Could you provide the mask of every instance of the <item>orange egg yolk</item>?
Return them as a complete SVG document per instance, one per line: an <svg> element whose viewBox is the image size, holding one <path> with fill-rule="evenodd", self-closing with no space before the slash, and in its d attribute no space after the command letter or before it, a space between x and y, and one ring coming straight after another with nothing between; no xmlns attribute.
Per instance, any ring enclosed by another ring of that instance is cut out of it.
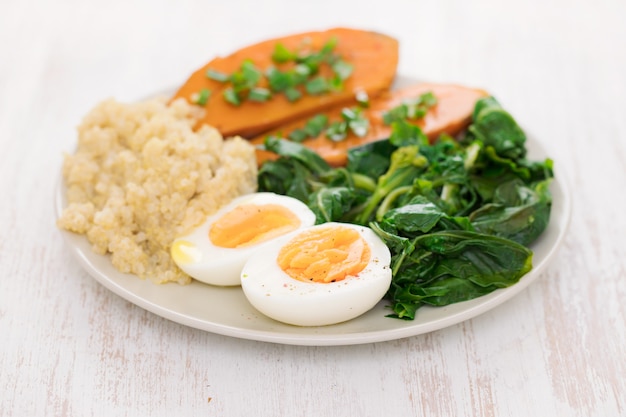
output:
<svg viewBox="0 0 626 417"><path fill-rule="evenodd" d="M357 231L351 228L342 226L331 226L333 227L318 228L305 231L299 234L284 246L279 253L277 260L279 267L293 278L302 281L310 281L322 283L336 282L344 279L348 276L355 276L365 268L369 262L371 255L370 247Z"/></svg>
<svg viewBox="0 0 626 417"><path fill-rule="evenodd" d="M208 238L217 246L228 248L237 248L249 246L263 242L297 229L301 223L298 217L290 210L280 205L274 204L257 205L253 204L246 204L237 207L224 215L211 225Z"/></svg>

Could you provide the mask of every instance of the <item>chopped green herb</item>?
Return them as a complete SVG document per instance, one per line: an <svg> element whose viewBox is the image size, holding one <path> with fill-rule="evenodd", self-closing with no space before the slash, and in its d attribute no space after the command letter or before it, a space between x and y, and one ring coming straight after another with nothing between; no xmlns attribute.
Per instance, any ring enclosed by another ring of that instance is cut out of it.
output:
<svg viewBox="0 0 626 417"><path fill-rule="evenodd" d="M368 108L370 103L369 101L369 97L366 91L362 90L360 90L356 92L355 98L359 106L363 108Z"/></svg>
<svg viewBox="0 0 626 417"><path fill-rule="evenodd" d="M194 100L195 104L197 104L201 106L205 106L210 96L211 92L208 88L204 88L194 95Z"/></svg>
<svg viewBox="0 0 626 417"><path fill-rule="evenodd" d="M342 59L340 55L333 52L338 42L337 38L332 38L327 41L319 51L309 52L310 45L302 45L302 52L289 50L283 43L277 43L272 54L272 61L278 64L289 63L296 64L291 68L283 71L271 65L264 73L249 59L242 62L240 69L229 75L213 69L208 69L205 74L210 79L224 83L230 82L229 88L223 91L223 95L227 102L238 106L245 100L264 102L270 100L274 93L283 93L290 102L296 101L302 97L303 91L311 95L317 95L344 90L344 82L353 73L353 65ZM317 74L321 65L328 65L333 72L329 78ZM269 88L262 88L257 85L265 76L267 80Z"/></svg>
<svg viewBox="0 0 626 417"><path fill-rule="evenodd" d="M295 129L288 135L288 139L289 139L295 142L302 142L310 137L308 136L307 132L303 129Z"/></svg>
<svg viewBox="0 0 626 417"><path fill-rule="evenodd" d="M359 137L364 137L368 133L369 127L369 120L363 117L359 117L355 119L348 122L348 126L355 135Z"/></svg>
<svg viewBox="0 0 626 417"><path fill-rule="evenodd" d="M330 87L327 79L321 76L317 76L317 77L310 79L305 85L306 90L308 94L317 95L325 93L329 91Z"/></svg>
<svg viewBox="0 0 626 417"><path fill-rule="evenodd" d="M334 92L342 91L344 88L344 82L339 76L335 75L328 81L329 91L336 91Z"/></svg>
<svg viewBox="0 0 626 417"><path fill-rule="evenodd" d="M237 106L246 98L257 101L265 101L272 96L265 97L267 94L261 89L256 90L258 82L262 79L262 73L254 64L251 60L245 60L238 71L234 72L229 78L231 86L224 90L223 95L227 102ZM254 94L251 90L255 90Z"/></svg>
<svg viewBox="0 0 626 417"><path fill-rule="evenodd" d="M383 113L383 121L385 125L390 125L394 122L399 121L403 121L407 119L408 112L408 108L406 104L401 104Z"/></svg>
<svg viewBox="0 0 626 417"><path fill-rule="evenodd" d="M316 137L320 135L324 129L328 124L328 117L323 114L318 114L309 119L306 124L304 128L305 132L307 133L309 137Z"/></svg>
<svg viewBox="0 0 626 417"><path fill-rule="evenodd" d="M332 37L325 43L321 49L320 53L327 55L331 53L334 49L338 43L338 38L336 37Z"/></svg>
<svg viewBox="0 0 626 417"><path fill-rule="evenodd" d="M302 64L297 64L294 68L293 70L294 74L294 81L296 84L300 84L304 83L309 76L313 74L310 67L306 65Z"/></svg>
<svg viewBox="0 0 626 417"><path fill-rule="evenodd" d="M321 60L321 56L318 54L310 54L306 55L299 56L296 62L300 65L304 66L308 68L311 75L316 74L319 70L320 65L322 61Z"/></svg>
<svg viewBox="0 0 626 417"><path fill-rule="evenodd" d="M229 75L219 71L211 69L208 69L205 74L207 78L220 82L225 82L229 80L230 79Z"/></svg>
<svg viewBox="0 0 626 417"><path fill-rule="evenodd" d="M264 102L270 99L272 95L270 91L269 90L265 88L256 87L251 89L248 95L248 99L252 101L263 102Z"/></svg>
<svg viewBox="0 0 626 417"><path fill-rule="evenodd" d="M241 104L241 100L238 95L234 90L232 87L227 87L223 92L223 96L226 101L236 106L238 106Z"/></svg>
<svg viewBox="0 0 626 417"><path fill-rule="evenodd" d="M231 76L231 80L233 84L233 88L238 92L242 92L254 88L260 80L262 75L261 71L256 67L252 61L247 60L242 63L240 70Z"/></svg>
<svg viewBox="0 0 626 417"><path fill-rule="evenodd" d="M284 93L287 99L291 102L295 101L301 98L302 94L297 88L292 87L285 89Z"/></svg>
<svg viewBox="0 0 626 417"><path fill-rule="evenodd" d="M281 71L274 67L269 67L266 72L266 76L268 80L270 88L273 92L282 92L293 86L293 82L292 78L289 73Z"/></svg>
<svg viewBox="0 0 626 417"><path fill-rule="evenodd" d="M272 55L272 60L277 63L283 63L291 61L295 59L296 55L288 49L281 43L277 43L275 46L274 51Z"/></svg>
<svg viewBox="0 0 626 417"><path fill-rule="evenodd" d="M428 107L432 107L437 104L437 99L435 95L431 92L430 91L425 93L420 96L420 100L422 104Z"/></svg>
<svg viewBox="0 0 626 417"><path fill-rule="evenodd" d="M332 64L332 68L335 74L342 80L346 80L352 73L354 68L353 65L341 59L339 59Z"/></svg>
<svg viewBox="0 0 626 417"><path fill-rule="evenodd" d="M341 112L341 115L344 120L348 121L353 120L358 117L358 115L359 111L357 109L353 108L343 108Z"/></svg>
<svg viewBox="0 0 626 417"><path fill-rule="evenodd" d="M290 133L289 139L296 142L301 142L309 138L315 138L324 133L327 138L333 141L338 142L344 140L350 131L358 137L364 137L369 129L369 120L363 114L361 108L354 107L352 108L343 108L341 112L341 120L329 124L328 116L324 114L319 114L312 117L308 120L303 128L296 129Z"/></svg>
<svg viewBox="0 0 626 417"><path fill-rule="evenodd" d="M351 108L343 108L341 114L343 119L347 124L347 126L352 133L359 137L362 137L366 135L369 129L369 120L363 116L361 108L356 107Z"/></svg>
<svg viewBox="0 0 626 417"><path fill-rule="evenodd" d="M348 123L344 121L337 121L330 124L325 133L326 133L327 138L333 141L338 142L343 141L347 137L348 127Z"/></svg>
<svg viewBox="0 0 626 417"><path fill-rule="evenodd" d="M391 109L383 114L383 122L388 125L390 125L394 122L408 119L413 120L419 119L425 116L425 115L430 108L437 104L437 99L432 92L427 92L420 95L416 100L408 100L396 107Z"/></svg>
<svg viewBox="0 0 626 417"><path fill-rule="evenodd" d="M301 142L307 139L312 138L318 137L324 130L328 124L328 117L324 114L319 114L312 117L308 120L303 128L296 129L291 132L288 136L289 139L296 142Z"/></svg>

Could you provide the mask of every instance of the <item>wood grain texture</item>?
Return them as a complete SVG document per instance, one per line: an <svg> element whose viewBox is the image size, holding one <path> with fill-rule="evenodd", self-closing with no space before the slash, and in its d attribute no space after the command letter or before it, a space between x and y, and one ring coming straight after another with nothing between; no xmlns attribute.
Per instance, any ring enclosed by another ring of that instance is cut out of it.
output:
<svg viewBox="0 0 626 417"><path fill-rule="evenodd" d="M494 0L429 2L389 0L384 10L325 0L300 4L271 0L261 8L250 1L211 2L123 1L94 2L9 0L0 2L0 188L3 199L0 223L0 416L249 416L495 416L626 416L626 260L624 248L626 189L626 5L620 0L503 2ZM488 89L549 148L559 174L572 190L573 208L570 230L556 258L536 283L507 303L472 320L430 334L383 343L337 347L299 347L240 340L194 330L153 315L109 292L87 275L65 249L54 224L53 197L63 153L73 150L76 124L93 105L108 96L130 101L181 83L190 72L218 53L225 53L253 41L297 31L338 25L365 27L388 33L401 39L400 71L424 80L456 82Z"/></svg>

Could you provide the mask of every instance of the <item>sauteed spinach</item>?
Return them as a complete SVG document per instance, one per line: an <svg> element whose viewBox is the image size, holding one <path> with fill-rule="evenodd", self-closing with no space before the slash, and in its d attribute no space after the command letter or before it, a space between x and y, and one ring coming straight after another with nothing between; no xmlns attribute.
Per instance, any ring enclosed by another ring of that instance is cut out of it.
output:
<svg viewBox="0 0 626 417"><path fill-rule="evenodd" d="M515 283L532 268L532 252L528 247L545 229L549 221L551 205L550 182L553 177L552 160L532 161L526 158L526 135L513 118L492 96L477 101L469 128L456 138L442 135L431 144L420 128L402 119L393 121L390 139L369 144L350 150L347 167L331 168L319 155L300 144L273 137L266 138L264 148L279 155L278 160L266 162L259 170L259 189L293 196L308 204L316 214L318 223L337 221L368 225L385 241L392 253L393 280L386 297L390 304L392 318L414 319L417 309L424 305L441 306L475 298Z"/></svg>

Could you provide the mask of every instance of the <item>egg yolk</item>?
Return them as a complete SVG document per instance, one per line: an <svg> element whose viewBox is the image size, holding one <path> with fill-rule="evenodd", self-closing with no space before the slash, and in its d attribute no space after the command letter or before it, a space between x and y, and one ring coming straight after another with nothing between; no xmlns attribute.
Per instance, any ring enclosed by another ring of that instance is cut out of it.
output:
<svg viewBox="0 0 626 417"><path fill-rule="evenodd" d="M264 242L297 229L300 225L300 220L292 211L278 204L267 204L263 205L245 204L237 207L219 218L211 227L209 233L209 239L217 246L228 248L239 248Z"/></svg>
<svg viewBox="0 0 626 417"><path fill-rule="evenodd" d="M339 226L314 229L305 231L299 234L282 248L278 255L277 261L280 268L292 278L302 281L310 281L322 283L336 282L344 279L348 276L355 276L365 268L369 262L371 255L370 247L357 231L351 228Z"/></svg>

